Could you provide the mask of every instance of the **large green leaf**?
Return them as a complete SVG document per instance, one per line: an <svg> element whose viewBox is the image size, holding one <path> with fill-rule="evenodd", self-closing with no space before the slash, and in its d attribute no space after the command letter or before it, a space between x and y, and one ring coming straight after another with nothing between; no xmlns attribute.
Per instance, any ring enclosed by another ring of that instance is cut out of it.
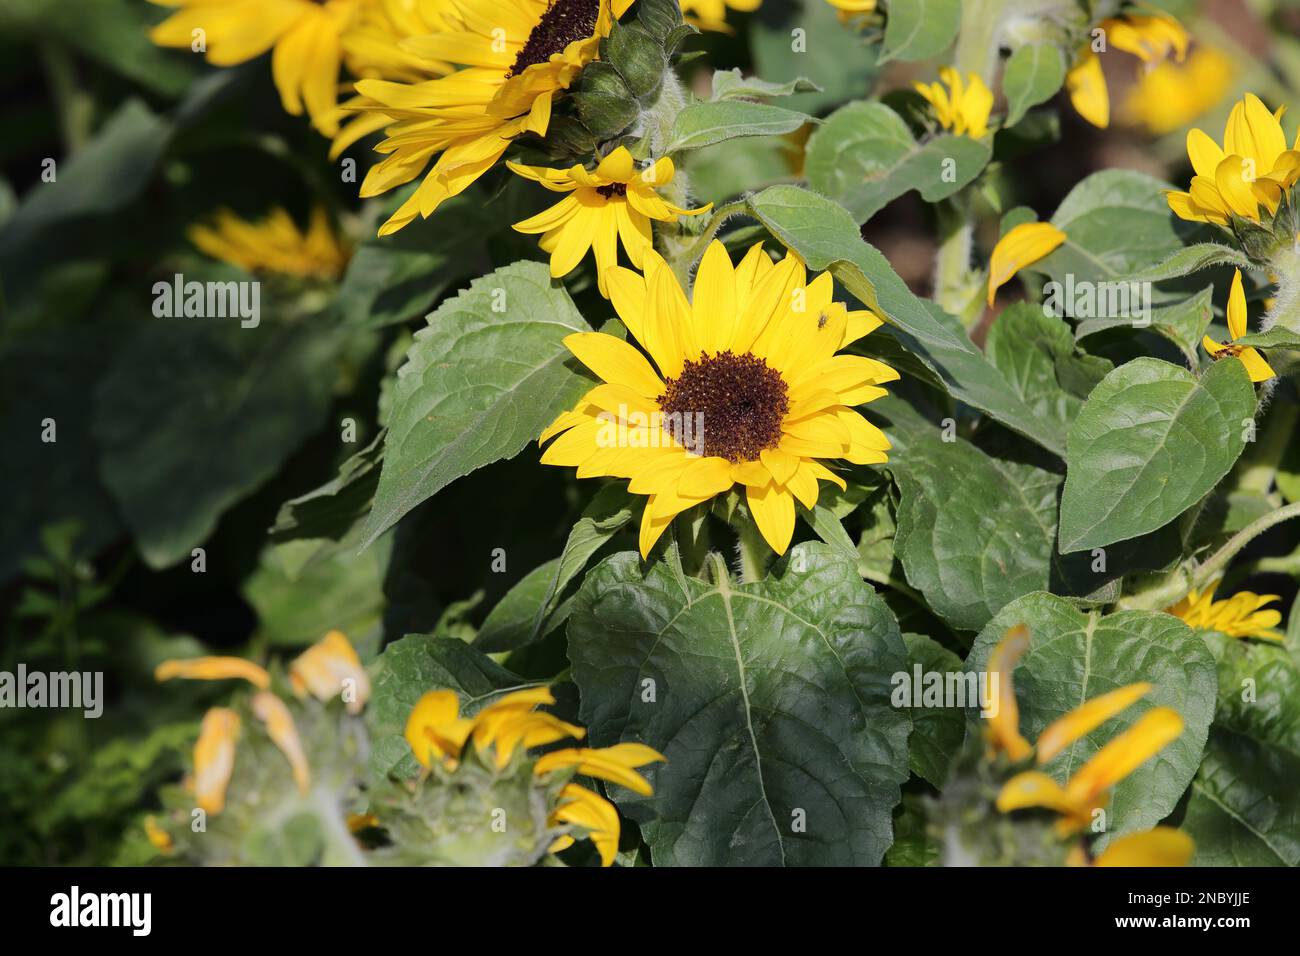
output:
<svg viewBox="0 0 1300 956"><path fill-rule="evenodd" d="M669 154L688 149L696 149L740 137L786 134L795 131L811 119L805 114L782 107L742 100L727 99L692 103L681 110L676 117L664 152Z"/></svg>
<svg viewBox="0 0 1300 956"><path fill-rule="evenodd" d="M1164 195L1170 185L1146 174L1130 170L1106 170L1088 176L1071 190L1050 220L1052 224L1066 233L1065 244L1033 267L1060 281L1069 273L1075 282L1125 279L1164 260L1182 249L1183 243Z"/></svg>
<svg viewBox="0 0 1300 956"><path fill-rule="evenodd" d="M1152 310L1150 318L1150 329L1174 343L1194 365L1197 360L1197 350L1213 316L1212 304L1213 286L1208 286L1197 294ZM1080 322L1075 331L1076 338L1081 339L1095 333L1117 328L1140 329L1133 317L1088 318Z"/></svg>
<svg viewBox="0 0 1300 956"><path fill-rule="evenodd" d="M941 789L947 779L951 761L962 746L966 729L962 711L952 707L924 706L924 698L918 700L914 698L911 709L913 731L909 740L910 765L913 772L936 787ZM922 676L933 673L945 676L963 671L962 661L957 655L925 635L908 633L903 635L909 658L909 677L914 677L919 665Z"/></svg>
<svg viewBox="0 0 1300 956"><path fill-rule="evenodd" d="M382 429L369 444L345 460L334 478L315 489L283 503L269 532L273 541L280 542L303 539L326 539L337 541L349 532L369 511L378 480L383 451L382 446L384 435Z"/></svg>
<svg viewBox="0 0 1300 956"><path fill-rule="evenodd" d="M909 2L894 4L889 11L880 62L895 59L914 61L930 58L944 52L956 38L961 19L961 0L909 0Z"/></svg>
<svg viewBox="0 0 1300 956"><path fill-rule="evenodd" d="M1251 260L1243 253L1233 248L1216 243L1206 242L1192 245L1177 250L1167 257L1143 269L1129 277L1132 281L1147 281L1158 282L1181 277L1217 265L1231 265L1237 268L1252 268Z"/></svg>
<svg viewBox="0 0 1300 956"><path fill-rule="evenodd" d="M939 376L948 392L1059 455L1066 450L1050 423L1038 418L973 344L957 320L915 297L878 250L861 239L858 226L840 205L809 191L791 185L772 186L750 200L751 212L785 245L798 253L812 270L830 270L847 290L890 322L903 345Z"/></svg>
<svg viewBox="0 0 1300 956"><path fill-rule="evenodd" d="M1109 545L1161 528L1207 494L1231 468L1244 449L1248 426L1252 424L1256 406L1255 392L1240 361L1217 362L1199 379L1185 369L1156 359L1140 358L1113 370L1093 391L1070 429L1067 478L1061 504L1061 550L1065 553Z"/></svg>
<svg viewBox="0 0 1300 956"><path fill-rule="evenodd" d="M858 222L865 222L890 201L915 188L927 202L938 202L968 185L985 168L992 154L989 144L968 137L943 134L919 143L903 119L886 105L878 102L853 102L833 113L809 140L805 170L811 186L844 206Z"/></svg>
<svg viewBox="0 0 1300 956"><path fill-rule="evenodd" d="M615 800L638 822L656 865L878 864L892 839L890 817L907 774L908 714L890 705L890 675L906 668L906 652L893 617L874 591L861 581L852 562L820 543L797 545L765 581L740 586L723 577L712 585L686 576L663 561L644 566L634 552L614 555L589 572L579 592L569 626L571 671L581 693L581 715L596 746L636 740L661 750L669 762L649 769L656 792L647 799L616 789Z"/></svg>
<svg viewBox="0 0 1300 956"><path fill-rule="evenodd" d="M1031 644L1012 676L1020 709L1020 731L1031 742L1052 722L1087 700L1134 682L1149 681L1154 688L1142 701L1106 722L1044 765L1043 769L1062 784L1102 746L1131 725L1151 707L1166 706L1178 710L1185 722L1184 733L1113 788L1106 828L1109 835L1149 829L1173 811L1199 766L1214 708L1216 681L1214 658L1204 641L1178 618L1163 612L1127 611L1109 615L1081 612L1064 599L1048 594L1032 594L1008 606L980 634L967 661L968 669L983 671L993 648L1009 627L1027 625Z"/></svg>
<svg viewBox="0 0 1300 956"><path fill-rule="evenodd" d="M456 479L489 463L516 455L591 385L562 343L565 335L590 330L562 286L552 281L546 265L521 261L479 278L429 316L429 326L419 331L397 378L385 447L383 468L364 538L367 545L409 511Z"/></svg>
<svg viewBox="0 0 1300 956"><path fill-rule="evenodd" d="M1014 390L1041 420L1052 422L1063 444L1070 425L1089 393L1112 367L1109 361L1083 354L1076 350L1070 329L1063 319L1045 314L1043 308L1026 303L1016 303L1001 311L988 333L985 344L985 353L991 363L1002 372Z"/></svg>
<svg viewBox="0 0 1300 956"><path fill-rule="evenodd" d="M1056 553L1056 512L1061 476L1027 464L994 458L960 438L945 442L939 433L932 431L910 436L905 446L894 453L889 466L900 488L894 549L911 585L924 594L932 610L957 630L979 630L1008 603L1032 592L1050 590L1082 595L1093 592L1122 571L1120 560L1107 561L1106 572L1093 574L1087 555L1069 559Z"/></svg>
<svg viewBox="0 0 1300 956"><path fill-rule="evenodd" d="M306 322L283 324L264 320L254 328L241 328L238 319L178 319L152 319L127 343L98 390L93 429L100 447L103 476L150 567L166 567L184 558L210 534L224 510L270 478L305 439L321 426L328 407L337 337Z"/></svg>
<svg viewBox="0 0 1300 956"><path fill-rule="evenodd" d="M1300 865L1300 671L1283 646L1206 635L1219 660L1219 704L1202 765L1195 782L1183 827L1196 839L1195 865Z"/></svg>
<svg viewBox="0 0 1300 956"><path fill-rule="evenodd" d="M1017 48L1008 60L1003 73L1003 91L1008 103L1008 111L1004 126L1013 126L1021 120L1028 109L1049 99L1062 87L1065 77L1065 60L1059 48L1052 43L1030 43Z"/></svg>

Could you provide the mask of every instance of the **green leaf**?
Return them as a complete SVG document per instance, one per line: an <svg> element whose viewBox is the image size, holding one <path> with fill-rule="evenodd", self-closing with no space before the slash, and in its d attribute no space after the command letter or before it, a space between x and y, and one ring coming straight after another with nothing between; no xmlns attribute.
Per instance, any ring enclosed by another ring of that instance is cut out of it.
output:
<svg viewBox="0 0 1300 956"><path fill-rule="evenodd" d="M514 457L592 384L579 370L562 340L571 333L591 331L561 285L552 281L544 263L518 262L480 278L429 316L429 325L417 333L405 364L399 368L379 484L363 538L366 545L416 506L459 477L500 459Z"/></svg>
<svg viewBox="0 0 1300 956"><path fill-rule="evenodd" d="M768 82L756 76L745 76L738 67L725 71L715 71L711 80L712 97L714 101L736 98L783 97L805 92L821 92L821 87L806 78L800 77L781 83Z"/></svg>
<svg viewBox="0 0 1300 956"><path fill-rule="evenodd" d="M1300 672L1284 646L1211 635L1205 636L1218 657L1218 709L1201 768L1193 785L1192 796L1182 827L1196 840L1195 865L1223 866L1300 865L1300 748Z"/></svg>
<svg viewBox="0 0 1300 956"><path fill-rule="evenodd" d="M837 11L824 0L794 0L788 3L767 5L760 16L752 19L748 30L756 73L769 81L784 82L806 77L821 87L821 92L796 93L786 105L812 114L825 112L871 89L878 70L876 62L879 45L848 29L840 22Z"/></svg>
<svg viewBox="0 0 1300 956"><path fill-rule="evenodd" d="M909 742L911 771L938 788L942 788L947 779L951 762L964 742L966 727L963 712L955 707L937 706L924 706L924 698L914 700L910 709L913 729ZM946 674L961 674L964 668L961 658L926 635L907 633L902 636L908 652L908 679L913 678L919 665L921 675L936 673L946 680Z"/></svg>
<svg viewBox="0 0 1300 956"><path fill-rule="evenodd" d="M891 867L920 867L940 865L941 847L928 831L925 802L925 798L915 793L905 792L902 800L894 815L895 840L885 857L885 865Z"/></svg>
<svg viewBox="0 0 1300 956"><path fill-rule="evenodd" d="M1089 176L1075 186L1061 203L1050 222L1067 234L1066 243L1033 267L1059 281L1071 273L1075 282L1127 279L1182 249L1182 242L1162 191L1171 188L1168 184L1145 174L1129 170L1106 170Z"/></svg>
<svg viewBox="0 0 1300 956"><path fill-rule="evenodd" d="M1045 314L1044 308L1025 303L1015 303L1001 312L990 329L985 342L985 353L990 362L1003 373L1013 389L1039 419L1052 423L1060 440L1064 444L1068 429L1092 389L1112 367L1110 361L1076 352L1070 328L1062 319Z"/></svg>
<svg viewBox="0 0 1300 956"><path fill-rule="evenodd" d="M1063 85L1065 77L1065 62L1059 47L1050 43L1029 43L1018 48L1007 61L1003 76L1003 91L1008 103L1008 112L1004 126L1009 127L1018 123L1030 108L1050 99Z"/></svg>
<svg viewBox="0 0 1300 956"><path fill-rule="evenodd" d="M423 694L430 690L447 689L456 691L460 698L462 715L471 716L509 691L533 685L495 663L492 659L460 640L412 633L388 645L372 669L372 695L366 711L375 747L371 757L371 776L381 778L392 772L401 777L414 776L419 767L404 739L404 729L412 709Z"/></svg>
<svg viewBox="0 0 1300 956"><path fill-rule="evenodd" d="M936 202L967 186L986 167L992 153L989 144L968 137L943 134L918 144L904 120L889 107L879 102L853 102L833 113L809 140L805 170L811 186L847 208L859 224L868 220L889 202L915 188L927 202Z"/></svg>
<svg viewBox="0 0 1300 956"><path fill-rule="evenodd" d="M1207 494L1230 469L1245 448L1245 432L1257 409L1254 389L1240 361L1215 363L1200 380L1183 368L1144 356L1115 369L1095 388L1070 429L1067 476L1061 504L1061 551L1065 553L1107 546L1163 527Z"/></svg>
<svg viewBox="0 0 1300 956"><path fill-rule="evenodd" d="M1300 333L1282 326L1276 326L1266 331L1247 335L1233 341L1233 345L1246 346L1268 349L1274 348L1281 349L1300 349Z"/></svg>
<svg viewBox="0 0 1300 956"><path fill-rule="evenodd" d="M890 8L886 26L880 64L894 59L913 61L927 59L943 52L956 40L961 18L961 0L909 0L909 2L895 4Z"/></svg>
<svg viewBox="0 0 1300 956"><path fill-rule="evenodd" d="M277 543L300 539L326 539L338 541L345 535L368 513L378 481L384 435L381 431L370 444L344 461L336 477L318 488L282 504L270 532L271 539Z"/></svg>
<svg viewBox="0 0 1300 956"><path fill-rule="evenodd" d="M205 540L224 511L270 478L308 436L321 426L328 407L337 337L304 322L288 325L263 320L254 328L241 328L238 319L150 319L126 345L100 387L92 426L100 447L103 476L148 566L161 569L189 556L192 548Z"/></svg>
<svg viewBox="0 0 1300 956"><path fill-rule="evenodd" d="M1086 596L1122 572L1126 563L1114 555L1103 573L1093 573L1087 556L1067 558L1057 554L1056 509L1061 476L1024 463L995 459L964 440L944 441L939 432L931 431L910 436L888 463L900 490L893 549L911 586L922 592L934 612L956 630L979 630L1007 604L1027 594L1044 589Z"/></svg>
<svg viewBox="0 0 1300 956"><path fill-rule="evenodd" d="M1177 278L1218 265L1231 265L1237 268L1248 269L1253 267L1248 257L1236 249L1216 243L1206 242L1181 248L1157 263L1141 270L1129 277L1133 281L1145 281L1158 282Z"/></svg>
<svg viewBox="0 0 1300 956"><path fill-rule="evenodd" d="M790 134L811 120L806 114L781 107L741 100L697 101L683 108L675 118L665 154L704 147L739 137Z"/></svg>
<svg viewBox="0 0 1300 956"><path fill-rule="evenodd" d="M861 239L858 226L841 206L812 192L794 186L782 185L768 188L750 200L751 211L778 240L799 254L813 271L829 270L850 293L883 316L893 327L902 344L941 378L949 394L975 407L1059 455L1066 450L1051 425L1036 416L971 341L957 320L913 295L879 251Z"/></svg>
<svg viewBox="0 0 1300 956"><path fill-rule="evenodd" d="M1152 310L1149 328L1173 342L1190 360L1195 360L1201 340L1213 317L1212 301L1213 287L1209 286L1189 298ZM1139 320L1131 317L1085 319L1076 327L1075 336L1080 339L1098 332L1119 328L1140 329Z"/></svg>
<svg viewBox="0 0 1300 956"><path fill-rule="evenodd" d="M858 576L854 564L820 543L796 545L765 581L740 586L724 578L713 585L684 575L660 561L645 567L634 553L615 554L586 575L569 624L571 672L581 691L581 715L595 747L636 740L660 750L669 762L647 768L655 789L650 799L611 787L622 810L637 821L656 865L878 865L892 838L890 817L907 774L908 715L890 704L890 675L906 667L906 654L897 626L881 599Z"/></svg>
<svg viewBox="0 0 1300 956"><path fill-rule="evenodd" d="M1206 644L1177 617L1158 611L1128 611L1103 616L1097 612L1083 613L1062 598L1042 593L1027 596L1007 607L979 634L966 665L979 673L987 666L992 649L1009 628L1023 623L1030 632L1030 647L1014 671L1013 680L1020 709L1020 732L1032 742L1049 724L1086 701L1134 682L1149 681L1154 689L1141 701L1105 723L1049 761L1042 769L1062 784L1103 745L1128 728L1152 707L1169 706L1181 714L1185 723L1183 734L1114 787L1106 821L1107 836L1149 829L1171 813L1197 771L1213 712L1216 682L1214 658Z"/></svg>

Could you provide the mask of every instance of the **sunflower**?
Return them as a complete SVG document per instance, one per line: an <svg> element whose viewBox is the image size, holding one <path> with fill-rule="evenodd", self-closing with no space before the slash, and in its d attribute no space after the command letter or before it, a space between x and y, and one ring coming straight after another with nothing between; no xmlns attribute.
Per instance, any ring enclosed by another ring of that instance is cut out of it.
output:
<svg viewBox="0 0 1300 956"><path fill-rule="evenodd" d="M943 129L979 140L987 134L989 117L994 101L993 94L976 73L970 73L964 81L959 72L951 67L942 67L939 72L941 81L929 84L914 82L914 89L931 104L937 120Z"/></svg>
<svg viewBox="0 0 1300 956"><path fill-rule="evenodd" d="M732 32L726 21L726 11L730 9L739 12L753 12L761 6L762 0L680 0L679 5L685 21L703 30L722 32Z"/></svg>
<svg viewBox="0 0 1300 956"><path fill-rule="evenodd" d="M1281 600L1278 595L1260 595L1247 591L1241 591L1224 600L1214 601L1217 582L1203 592L1194 590L1176 604L1164 610L1182 619L1189 627L1217 631L1233 638L1257 638L1281 643L1282 638L1276 629L1281 620L1281 613L1275 609L1261 610L1265 605Z"/></svg>
<svg viewBox="0 0 1300 956"><path fill-rule="evenodd" d="M1095 811L1108 805L1110 789L1178 737L1185 727L1182 717L1169 707L1152 707L1123 732L1101 747L1070 776L1064 787L1042 770L1023 770L1006 781L995 800L998 811L1008 814L1027 809L1045 809L1057 814L1055 829L1060 838L1072 838L1090 826ZM1002 753L1014 765L1032 758L1037 766L1046 765L1088 734L1138 702L1155 688L1145 681L1126 685L1088 700L1044 728L1032 747L1019 732L1019 716L1012 676L1019 659L1029 647L1028 629L1018 626L1007 631L990 656L986 672L997 675L998 705L985 733L990 757ZM1157 866L1186 864L1195 848L1190 838L1171 827L1158 827L1117 840L1093 865ZM1079 842L1069 856L1070 865L1088 865L1087 849Z"/></svg>
<svg viewBox="0 0 1300 956"><path fill-rule="evenodd" d="M451 0L369 0L354 26L342 39L347 69L356 79L378 79L410 84L417 84L446 75L455 69L449 62L420 57L403 49L402 42L409 38L445 32L452 26L445 15L451 8ZM393 121L380 110L381 104L358 94L338 107L340 128L331 145L330 156L334 160L357 141L388 126Z"/></svg>
<svg viewBox="0 0 1300 956"><path fill-rule="evenodd" d="M1099 27L1110 46L1138 57L1147 69L1174 55L1180 63L1184 58L1190 38L1176 19L1160 11L1148 14L1128 14L1102 21ZM1098 52L1086 44L1066 77L1066 88L1076 112L1089 123L1100 128L1108 127L1110 119L1110 101L1108 89Z"/></svg>
<svg viewBox="0 0 1300 956"><path fill-rule="evenodd" d="M1235 72L1232 60L1217 49L1199 44L1187 57L1185 63L1164 62L1144 71L1126 96L1122 111L1124 122L1142 126L1155 135L1164 135L1186 127L1219 103L1229 91Z"/></svg>
<svg viewBox="0 0 1300 956"><path fill-rule="evenodd" d="M1187 192L1169 191L1167 198L1170 208L1182 219L1229 226L1233 216L1254 222L1261 221L1261 206L1270 216L1276 212L1283 192L1289 190L1300 177L1300 133L1294 147L1288 150L1280 121L1284 108L1271 113L1255 94L1248 93L1231 110L1225 129L1223 147L1217 144L1200 128L1190 130L1187 137L1187 151L1196 174Z"/></svg>
<svg viewBox="0 0 1300 956"><path fill-rule="evenodd" d="M418 762L427 769L437 765L453 774L473 745L473 754L499 771L505 770L517 752L585 736L586 730L535 708L556 703L547 687L536 687L507 694L471 718L460 716L458 695L453 690L435 690L425 693L416 704L408 718L404 734ZM635 769L666 758L650 747L635 743L623 743L604 748L561 747L534 759L532 775L543 783L550 774L571 770L577 774L617 784L644 796L652 795L651 785ZM621 830L617 811L607 799L578 784L565 783L547 821L553 827L575 827L585 830L598 850L604 867L613 864ZM550 844L550 852L558 852L575 843L573 835L563 834Z"/></svg>
<svg viewBox="0 0 1300 956"><path fill-rule="evenodd" d="M433 62L461 65L447 76L414 83L365 78L355 85L358 93L374 106L362 106L389 118L385 139L376 149L387 157L370 169L360 191L363 197L376 196L418 177L436 155L437 159L422 183L379 230L380 235L395 233L419 215L428 218L446 198L459 194L498 161L515 137L527 132L545 135L555 95L570 86L584 66L598 57L599 44L633 0L448 0L445 31L403 41L403 50Z"/></svg>
<svg viewBox="0 0 1300 956"><path fill-rule="evenodd" d="M565 199L541 213L513 226L524 234L542 234L541 249L551 254L551 276L559 278L575 269L591 248L595 253L600 293L608 298L606 276L616 264L619 239L634 267L642 269L646 250L652 247L651 219L668 223L681 215L696 215L712 209L711 203L697 209L684 209L660 199L655 188L670 184L676 172L672 160L664 156L647 169L638 169L629 150L619 145L590 172L581 165L562 170L506 163L516 174L535 181L552 191L569 193Z"/></svg>
<svg viewBox="0 0 1300 956"><path fill-rule="evenodd" d="M219 210L211 225L194 225L187 232L187 236L195 246L208 255L253 273L268 272L304 278L334 279L342 274L350 255L348 248L338 239L323 207L313 209L307 231L300 231L288 213L280 208L274 209L263 221L251 222L242 219L230 210Z"/></svg>
<svg viewBox="0 0 1300 956"><path fill-rule="evenodd" d="M197 37L203 37L208 62L218 66L231 66L249 61L272 49L272 74L286 112L301 116L305 108L313 123L324 135L333 136L338 130L337 97L340 64L343 54L342 37L356 22L363 5L374 0L176 0L150 0L156 4L180 9L150 31L152 40L161 46L193 48Z"/></svg>
<svg viewBox="0 0 1300 956"><path fill-rule="evenodd" d="M817 503L820 479L845 487L844 481L816 459L842 459L861 464L886 462L889 439L852 408L886 394L880 385L898 378L897 372L876 359L835 353L879 326L882 320L867 311L850 312L833 298L832 277L824 273L808 283L803 263L791 254L775 265L757 243L735 268L721 242L711 243L699 267L692 301L688 301L671 269L654 250L645 249L645 276L614 266L606 278L613 306L630 332L651 358L620 338L602 333L576 333L565 338L566 347L604 382L559 416L538 440L555 439L541 456L544 464L577 467L579 478L605 475L630 479L629 491L648 496L640 531L640 552L645 557L674 516L737 485L744 485L749 509L762 535L776 553L785 553L793 534L796 499L809 509Z"/></svg>
<svg viewBox="0 0 1300 956"><path fill-rule="evenodd" d="M1244 365L1252 381L1256 383L1267 381L1276 375L1261 353L1253 347L1217 343L1206 334L1202 344L1208 354L1216 360L1229 356L1238 358ZM1239 268L1235 270L1226 311L1226 319L1232 341L1243 337L1248 331L1246 302Z"/></svg>

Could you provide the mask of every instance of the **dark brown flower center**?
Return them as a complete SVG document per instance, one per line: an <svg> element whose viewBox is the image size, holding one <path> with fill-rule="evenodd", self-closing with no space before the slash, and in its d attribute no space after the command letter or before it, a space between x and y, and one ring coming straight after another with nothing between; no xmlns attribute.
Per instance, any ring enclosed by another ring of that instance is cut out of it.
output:
<svg viewBox="0 0 1300 956"><path fill-rule="evenodd" d="M554 54L562 52L571 42L591 38L594 34L600 8L600 0L553 0L537 25L532 31L508 73L508 77L520 74L530 66L546 62Z"/></svg>
<svg viewBox="0 0 1300 956"><path fill-rule="evenodd" d="M705 353L698 362L686 361L680 376L666 379L666 389L658 401L665 418L664 428L678 441L700 454L721 457L735 463L757 460L762 450L777 447L781 437L783 420L789 409L788 387L780 374L755 355L724 351L714 355Z"/></svg>
<svg viewBox="0 0 1300 956"><path fill-rule="evenodd" d="M627 184L623 183L613 183L608 185L596 187L596 191L602 196L608 199L617 196L625 196L627 191Z"/></svg>

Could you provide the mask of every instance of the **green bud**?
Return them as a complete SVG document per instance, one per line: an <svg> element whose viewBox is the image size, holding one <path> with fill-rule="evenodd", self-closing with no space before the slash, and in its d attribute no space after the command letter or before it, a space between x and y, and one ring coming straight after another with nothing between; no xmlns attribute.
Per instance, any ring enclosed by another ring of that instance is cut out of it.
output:
<svg viewBox="0 0 1300 956"><path fill-rule="evenodd" d="M589 156L595 149L599 141L587 127L574 116L552 116L545 139L547 149L555 160L573 160L577 157Z"/></svg>
<svg viewBox="0 0 1300 956"><path fill-rule="evenodd" d="M659 90L667 64L667 58L661 41L637 22L614 29L609 36L607 45L609 62L617 69L631 91L637 98L644 99L651 97Z"/></svg>
<svg viewBox="0 0 1300 956"><path fill-rule="evenodd" d="M651 35L663 43L672 31L682 23L682 16L678 0L640 0L637 19Z"/></svg>
<svg viewBox="0 0 1300 956"><path fill-rule="evenodd" d="M639 116L639 107L628 87L615 68L609 64L598 61L589 65L584 69L578 91L573 96L573 101L584 126L598 139L607 139L624 131Z"/></svg>

